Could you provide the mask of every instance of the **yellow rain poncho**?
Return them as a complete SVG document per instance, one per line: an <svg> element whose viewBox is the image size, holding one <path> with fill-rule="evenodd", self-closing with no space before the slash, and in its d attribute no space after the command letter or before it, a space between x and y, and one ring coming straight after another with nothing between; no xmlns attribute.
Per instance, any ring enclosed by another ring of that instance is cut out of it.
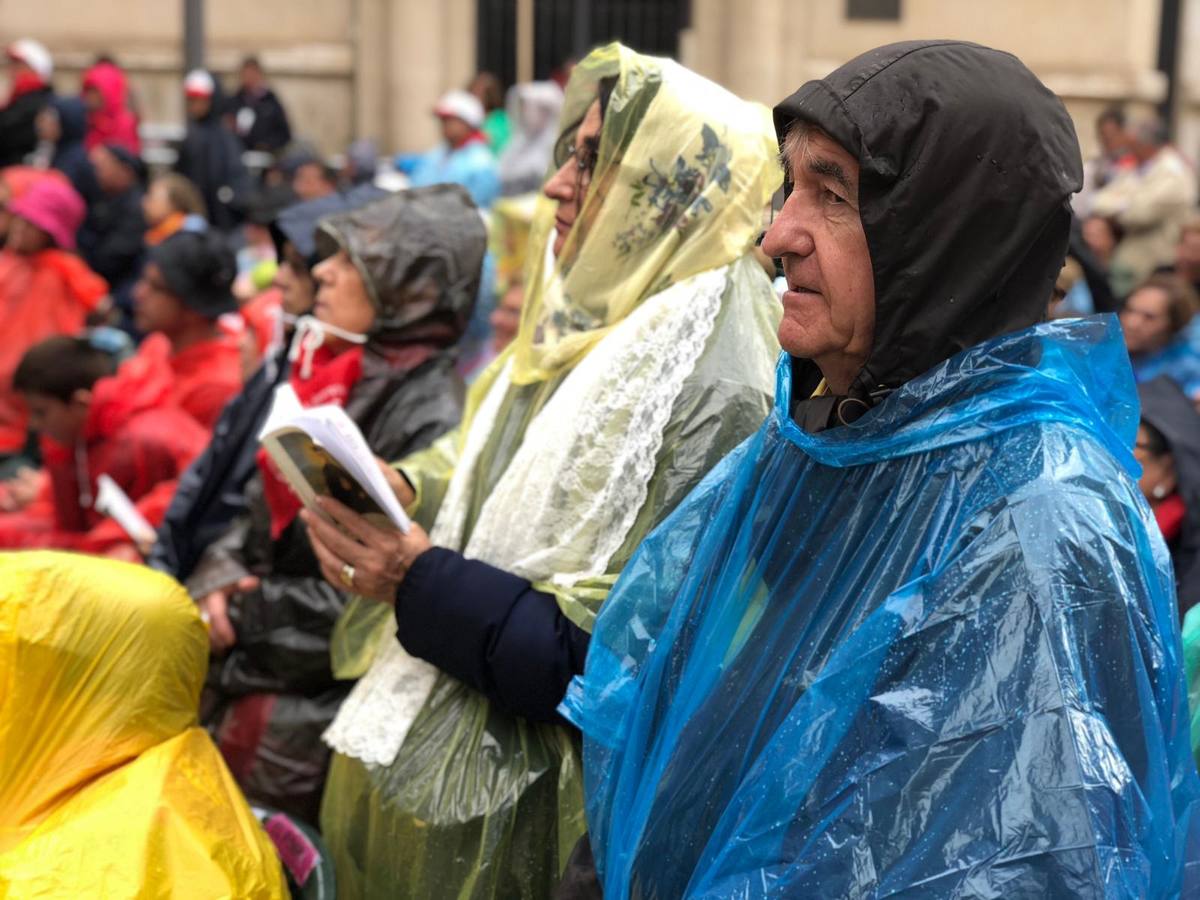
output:
<svg viewBox="0 0 1200 900"><path fill-rule="evenodd" d="M515 284L522 282L528 257L530 230L538 202L537 196L529 194L498 199L492 208L489 229L489 249L496 261L496 282L495 291L497 298L502 298L507 290Z"/></svg>
<svg viewBox="0 0 1200 900"><path fill-rule="evenodd" d="M186 592L166 576L124 563L57 553L0 554L0 898L59 897L284 898L288 893L273 846L258 824L206 733L196 726L197 708L209 656L206 630Z"/></svg>
<svg viewBox="0 0 1200 900"><path fill-rule="evenodd" d="M522 577L556 597L564 614L586 631L636 545L725 454L756 429L770 409L779 307L766 274L751 253L764 210L780 181L770 114L669 61L645 57L614 44L595 51L576 67L567 91L562 122L576 123L595 99L600 79L616 78L604 119L594 173L575 225L557 259L543 255L552 234L556 204L540 198L531 231L526 299L518 338L473 385L460 428L398 465L417 490L412 515L430 530L433 542ZM539 898L548 896L585 827L577 737L567 728L513 717L450 675L423 673L396 643L390 609L358 599L351 604L334 634L334 666L340 677L363 676L326 737L336 752L322 806L322 834L335 861L340 897ZM406 720L396 702L416 694L416 716Z"/></svg>

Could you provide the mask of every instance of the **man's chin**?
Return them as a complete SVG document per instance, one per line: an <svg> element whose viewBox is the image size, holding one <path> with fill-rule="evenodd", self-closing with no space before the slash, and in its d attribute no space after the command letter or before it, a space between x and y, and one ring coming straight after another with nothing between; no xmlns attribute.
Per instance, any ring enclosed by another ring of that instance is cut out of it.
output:
<svg viewBox="0 0 1200 900"><path fill-rule="evenodd" d="M797 324L791 321L785 316L781 321L778 329L777 336L781 348L793 357L805 359L813 359L822 354L830 351L829 340L822 340L820 336L813 333L812 329Z"/></svg>

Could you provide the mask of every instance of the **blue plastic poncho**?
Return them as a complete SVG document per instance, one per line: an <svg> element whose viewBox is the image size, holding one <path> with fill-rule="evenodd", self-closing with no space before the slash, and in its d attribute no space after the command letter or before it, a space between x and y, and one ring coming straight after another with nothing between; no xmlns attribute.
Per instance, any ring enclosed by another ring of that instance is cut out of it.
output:
<svg viewBox="0 0 1200 900"><path fill-rule="evenodd" d="M452 148L447 144L443 143L425 153L407 161L406 166L410 171L410 187L417 187L443 183L456 183L465 187L478 207L488 209L499 194L500 187L496 160L486 143L480 140L473 140L458 148Z"/></svg>
<svg viewBox="0 0 1200 900"><path fill-rule="evenodd" d="M1161 376L1170 377L1188 397L1196 396L1200 389L1200 338L1193 336L1190 330L1174 339L1167 347L1150 353L1137 355L1131 359L1135 378L1138 383L1145 383Z"/></svg>
<svg viewBox="0 0 1200 900"><path fill-rule="evenodd" d="M1188 745L1186 697L1168 554L1133 478L1137 401L1118 326L1109 316L1043 325L973 347L904 386L855 424L812 436L790 420L791 360L781 358L775 410L757 434L734 451L639 549L597 620L585 676L574 682L561 710L584 731L588 818L606 899L705 897L1169 897L1180 893L1184 841L1200 792Z"/></svg>

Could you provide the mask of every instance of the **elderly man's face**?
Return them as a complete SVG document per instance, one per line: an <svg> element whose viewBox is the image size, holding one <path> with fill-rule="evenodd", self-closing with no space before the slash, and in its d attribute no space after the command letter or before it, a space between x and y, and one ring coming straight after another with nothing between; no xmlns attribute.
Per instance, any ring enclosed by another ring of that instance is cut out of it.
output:
<svg viewBox="0 0 1200 900"><path fill-rule="evenodd" d="M812 132L802 138L786 140L784 158L794 188L765 237L761 248L771 256L781 258L788 288L783 297L783 316L779 330L780 345L792 355L813 360L820 368L830 388L838 394L845 391L866 362L872 348L875 317L874 279L869 251L858 208L858 165L855 158L822 132Z"/></svg>

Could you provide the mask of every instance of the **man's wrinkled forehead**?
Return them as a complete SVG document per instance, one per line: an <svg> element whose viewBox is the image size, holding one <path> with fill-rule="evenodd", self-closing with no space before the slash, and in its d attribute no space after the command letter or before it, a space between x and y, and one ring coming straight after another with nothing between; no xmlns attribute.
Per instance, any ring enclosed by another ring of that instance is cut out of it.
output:
<svg viewBox="0 0 1200 900"><path fill-rule="evenodd" d="M797 120L788 127L783 139L779 160L784 172L786 183L790 185L804 175L831 178L853 195L857 195L859 167L856 158L841 146L823 130L812 124Z"/></svg>

